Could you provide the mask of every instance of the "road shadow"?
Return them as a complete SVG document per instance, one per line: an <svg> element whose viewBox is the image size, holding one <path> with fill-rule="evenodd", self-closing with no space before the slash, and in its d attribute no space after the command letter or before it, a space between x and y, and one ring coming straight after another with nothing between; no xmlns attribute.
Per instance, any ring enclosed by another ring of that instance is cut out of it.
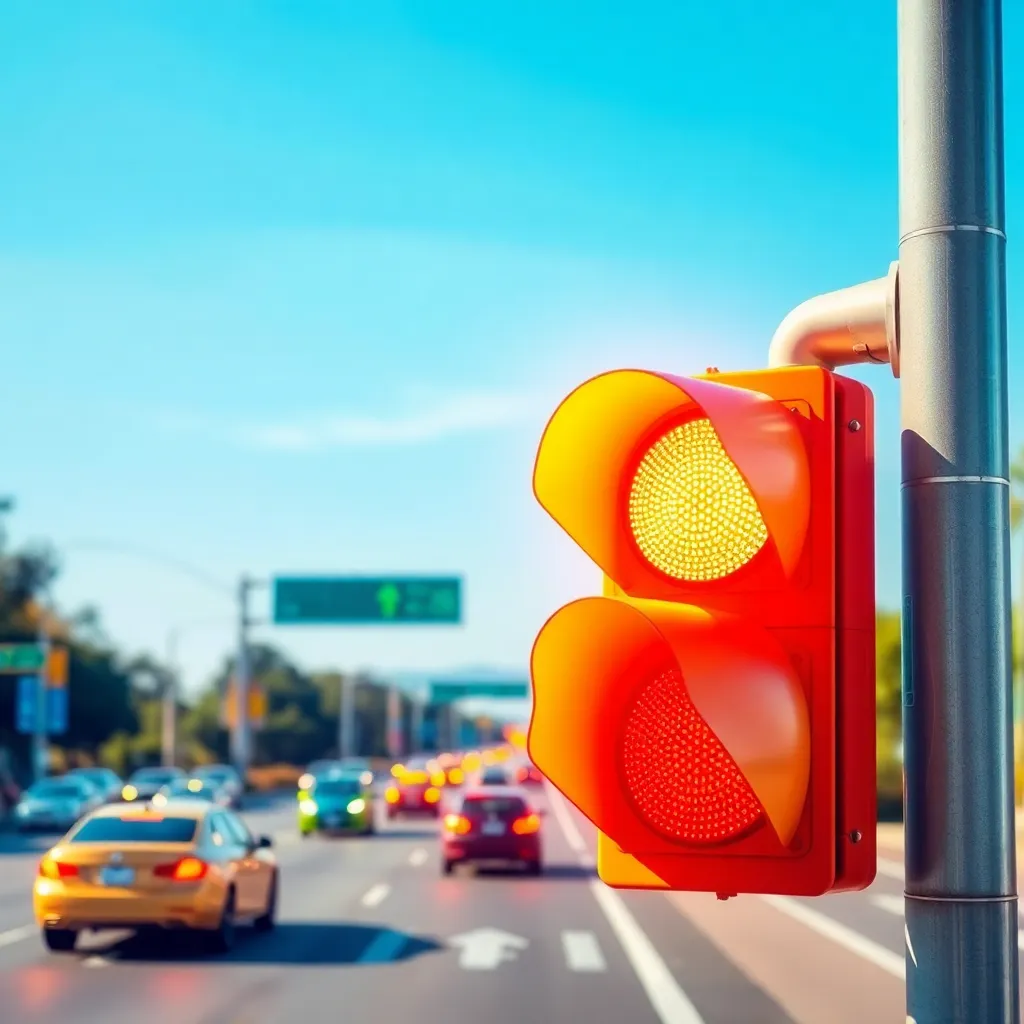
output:
<svg viewBox="0 0 1024 1024"><path fill-rule="evenodd" d="M0 832L0 856L35 854L42 854L51 848L66 834L66 830L56 830L52 832L41 830L23 833L16 831L10 831Z"/></svg>
<svg viewBox="0 0 1024 1024"><path fill-rule="evenodd" d="M136 933L104 945L93 940L78 952L81 957L98 956L120 962L207 963L215 966L228 965L365 966L406 961L446 948L436 939L377 926L340 922L281 922L272 933L257 933L247 927L239 930L235 947L228 954L211 954L203 951L201 937L179 933Z"/></svg>
<svg viewBox="0 0 1024 1024"><path fill-rule="evenodd" d="M516 867L507 868L486 866L471 866L469 870L473 871L476 876L482 879L500 879L519 878L537 881L586 880L596 877L596 869L576 864L567 864L558 863L545 865L541 875L530 875L520 868Z"/></svg>
<svg viewBox="0 0 1024 1024"><path fill-rule="evenodd" d="M406 827L390 825L386 826L380 826L371 838L381 840L402 839L406 840L423 839L437 839L439 835L439 830L420 827Z"/></svg>

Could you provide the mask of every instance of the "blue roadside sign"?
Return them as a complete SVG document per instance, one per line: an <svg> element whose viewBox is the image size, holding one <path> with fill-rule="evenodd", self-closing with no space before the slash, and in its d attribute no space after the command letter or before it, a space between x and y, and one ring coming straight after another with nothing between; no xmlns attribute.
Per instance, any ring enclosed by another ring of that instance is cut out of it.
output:
<svg viewBox="0 0 1024 1024"><path fill-rule="evenodd" d="M67 687L55 687L47 689L47 732L52 735L58 735L66 733L68 729L68 696L69 692Z"/></svg>
<svg viewBox="0 0 1024 1024"><path fill-rule="evenodd" d="M34 676L20 676L17 681L15 718L17 731L23 734L30 734L34 732L37 714L37 695L38 677Z"/></svg>

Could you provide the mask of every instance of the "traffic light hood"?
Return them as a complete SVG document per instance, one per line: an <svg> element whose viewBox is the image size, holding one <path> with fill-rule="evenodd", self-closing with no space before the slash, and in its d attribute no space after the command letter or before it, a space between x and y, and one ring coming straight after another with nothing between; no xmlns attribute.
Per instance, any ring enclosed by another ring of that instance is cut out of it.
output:
<svg viewBox="0 0 1024 1024"><path fill-rule="evenodd" d="M597 828L634 856L678 851L679 846L727 842L768 824L784 847L791 841L800 821L809 788L810 730L806 697L787 655L768 632L688 605L594 597L571 602L550 618L536 640L530 661L535 697L528 740L530 758Z"/></svg>
<svg viewBox="0 0 1024 1024"><path fill-rule="evenodd" d="M545 429L536 460L533 483L536 499L610 578L637 597L667 597L681 584L703 584L731 575L763 551L786 577L793 573L803 550L810 513L810 473L799 418L783 404L759 392L714 381L638 370L617 370L594 377L573 391L558 408Z"/></svg>

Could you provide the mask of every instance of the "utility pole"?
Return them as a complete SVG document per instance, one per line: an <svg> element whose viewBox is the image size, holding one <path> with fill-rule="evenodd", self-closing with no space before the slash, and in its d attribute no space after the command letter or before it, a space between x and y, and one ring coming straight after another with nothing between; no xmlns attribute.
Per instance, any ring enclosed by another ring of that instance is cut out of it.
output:
<svg viewBox="0 0 1024 1024"><path fill-rule="evenodd" d="M906 777L906 913L908 1019L919 1023L1014 1024L1019 1020L1010 607L1009 487L1001 0L901 0L899 9L900 207L900 335L902 431L904 730Z"/></svg>
<svg viewBox="0 0 1024 1024"><path fill-rule="evenodd" d="M249 595L256 583L244 574L238 584L238 644L234 677L234 695L235 704L232 735L232 762L244 781L246 779L250 753L249 746L250 725L249 718L249 704L250 670L248 632L252 621L249 616Z"/></svg>
<svg viewBox="0 0 1024 1024"><path fill-rule="evenodd" d="M416 695L410 697L411 705L410 748L410 753L417 753L421 751L423 744L423 729L424 705Z"/></svg>
<svg viewBox="0 0 1024 1024"><path fill-rule="evenodd" d="M340 690L338 734L339 757L345 758L357 755L354 742L354 713L356 680L352 676L343 675L340 680Z"/></svg>
<svg viewBox="0 0 1024 1024"><path fill-rule="evenodd" d="M162 697L162 727L161 736L162 762L164 766L172 766L176 764L177 744L176 736L178 687L177 646L179 632L175 629L168 633L166 654L167 670L166 683Z"/></svg>

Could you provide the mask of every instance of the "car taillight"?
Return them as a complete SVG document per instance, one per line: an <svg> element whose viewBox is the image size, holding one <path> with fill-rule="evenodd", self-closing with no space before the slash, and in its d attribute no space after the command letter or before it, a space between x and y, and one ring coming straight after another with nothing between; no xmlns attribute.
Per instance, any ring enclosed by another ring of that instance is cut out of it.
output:
<svg viewBox="0 0 1024 1024"><path fill-rule="evenodd" d="M540 828L540 819L538 815L532 813L514 820L512 827L515 834L522 835L537 833Z"/></svg>
<svg viewBox="0 0 1024 1024"><path fill-rule="evenodd" d="M394 804L398 802L400 798L400 793L398 789L394 787L388 787L385 792L385 799L387 803Z"/></svg>
<svg viewBox="0 0 1024 1024"><path fill-rule="evenodd" d="M434 787L429 787L424 793L424 800L428 803L437 803L441 797L440 791Z"/></svg>
<svg viewBox="0 0 1024 1024"><path fill-rule="evenodd" d="M66 862L58 861L50 857L45 857L40 861L39 870L40 876L54 880L77 876L79 872L78 866Z"/></svg>
<svg viewBox="0 0 1024 1024"><path fill-rule="evenodd" d="M196 881L202 879L208 871L208 865L202 860L192 857L186 857L172 863L154 866L153 872L156 877L167 878L177 881Z"/></svg>
<svg viewBox="0 0 1024 1024"><path fill-rule="evenodd" d="M517 781L521 782L525 782L529 777L529 773L526 769L522 768L517 771Z"/></svg>
<svg viewBox="0 0 1024 1024"><path fill-rule="evenodd" d="M456 814L449 814L444 818L444 823L446 830L455 834L463 835L469 833L472 827L470 820L463 816Z"/></svg>

